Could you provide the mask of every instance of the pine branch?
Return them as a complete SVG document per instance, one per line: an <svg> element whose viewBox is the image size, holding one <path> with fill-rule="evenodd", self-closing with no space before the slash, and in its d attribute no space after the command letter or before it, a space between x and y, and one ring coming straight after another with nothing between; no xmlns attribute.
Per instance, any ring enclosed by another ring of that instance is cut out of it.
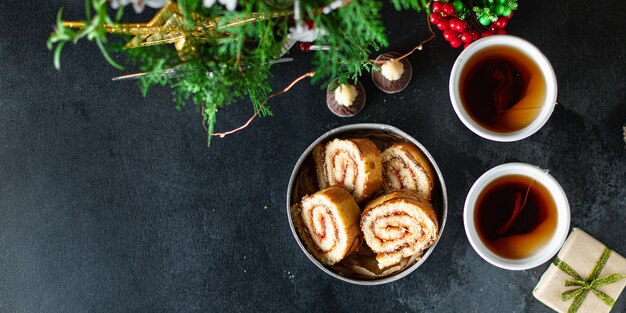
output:
<svg viewBox="0 0 626 313"><path fill-rule="evenodd" d="M77 31L74 31L64 25L62 18L63 7L58 11L55 30L48 39L47 44L48 49L54 50L54 63L56 68L60 71L60 59L62 50L65 45L70 42L75 44L80 40L86 37L90 41L95 41L106 60L113 66L119 69L123 69L123 67L113 60L109 55L104 45L107 41L107 35L105 29L105 24L113 24L113 20L108 16L107 7L108 4L106 0L90 0L86 0L86 15L89 20L84 22L82 27ZM95 14L92 18L92 6Z"/></svg>
<svg viewBox="0 0 626 313"><path fill-rule="evenodd" d="M59 12L56 27L48 41L48 48L54 51L55 66L59 69L61 52L68 42L76 43L84 38L96 42L104 58L117 68L123 68L110 57L109 51L124 52L130 62L142 71L148 73L139 79L140 88L145 97L152 86L167 86L173 90L173 101L179 110L191 100L202 115L203 125L207 128L209 145L214 129L218 110L245 97L249 98L256 116L272 115L265 101L271 91L268 80L273 62L280 54L292 19L290 6L266 1L239 1L237 11L228 11L218 4L206 9L202 4L202 0L177 0L178 9L183 16L184 25L180 31L185 36L192 35L182 43L189 49L184 51L176 50L172 44L144 46L127 50L118 42L107 42L107 30L113 29L122 16L122 7L116 14L115 20L109 17L106 0L86 0L86 21L66 24L61 20L62 8ZM326 35L319 38L317 44L330 46L330 51L317 51L313 58L314 80L324 82L323 87L336 79L342 83L355 80L365 72L371 71L374 66L368 59L372 52L388 45L380 14L382 2L365 0L345 0L339 8L336 1L302 0L302 8L306 18L314 21L315 25L325 30ZM424 0L390 0L397 9L420 9L424 7ZM330 5L334 9L322 15L322 8ZM192 34L206 30L201 37Z"/></svg>
<svg viewBox="0 0 626 313"><path fill-rule="evenodd" d="M304 5L308 14L308 18L327 31L327 35L319 39L320 44L330 46L330 51L316 51L313 62L317 74L313 82L323 81L322 89L336 79L341 83L354 81L365 72L368 72L377 67L367 60L372 52L388 45L380 15L381 1L353 0L342 8L332 12L328 15L316 14L316 9L319 4L318 1L306 1ZM425 7L423 0L391 0L396 9L409 9L420 10Z"/></svg>

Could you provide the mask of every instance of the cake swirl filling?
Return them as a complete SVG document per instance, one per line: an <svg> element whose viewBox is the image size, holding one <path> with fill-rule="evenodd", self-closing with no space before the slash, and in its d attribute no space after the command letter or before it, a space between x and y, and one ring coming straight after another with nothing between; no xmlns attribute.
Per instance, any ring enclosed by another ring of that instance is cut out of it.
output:
<svg viewBox="0 0 626 313"><path fill-rule="evenodd" d="M317 178L319 186L322 189L332 186L338 186L351 193L357 203L362 203L379 190L382 185L382 174L383 170L382 161L378 147L371 140L355 138L357 139L335 139L325 144L317 145L313 150Z"/></svg>
<svg viewBox="0 0 626 313"><path fill-rule="evenodd" d="M427 226L406 212L394 212L394 213L378 217L374 219L369 228L373 235L372 238L377 248L380 253L385 253L401 251L405 247L417 244L421 241L425 241L429 239L424 236Z"/></svg>
<svg viewBox="0 0 626 313"><path fill-rule="evenodd" d="M438 229L436 217L432 208L428 203L418 198L415 193L407 191L399 191L374 200L374 205L368 205L361 216L361 228L368 246L377 254L376 258L381 269L399 262L404 257L420 254L436 240Z"/></svg>
<svg viewBox="0 0 626 313"><path fill-rule="evenodd" d="M326 252L331 250L336 246L338 237L338 232L336 219L330 208L319 204L306 212L309 216L308 220L313 222L306 226L316 245L317 249L322 252Z"/></svg>
<svg viewBox="0 0 626 313"><path fill-rule="evenodd" d="M332 185L342 185L350 192L354 191L360 174L359 171L358 159L349 151L344 149L342 150L333 151L334 153L330 156L331 160L326 170L329 178L329 183Z"/></svg>
<svg viewBox="0 0 626 313"><path fill-rule="evenodd" d="M419 186L419 180L418 175L423 172L419 169L411 166L415 162L407 162L399 156L393 156L383 164L388 185L390 189L405 189L416 190Z"/></svg>
<svg viewBox="0 0 626 313"><path fill-rule="evenodd" d="M397 144L385 150L382 154L383 174L384 179L383 186L386 191L400 190L404 189L416 191L423 199L429 200L432 187L432 178L429 170L424 167L429 165L424 161L420 160L420 156L418 151L411 151L412 147L408 147L404 144Z"/></svg>

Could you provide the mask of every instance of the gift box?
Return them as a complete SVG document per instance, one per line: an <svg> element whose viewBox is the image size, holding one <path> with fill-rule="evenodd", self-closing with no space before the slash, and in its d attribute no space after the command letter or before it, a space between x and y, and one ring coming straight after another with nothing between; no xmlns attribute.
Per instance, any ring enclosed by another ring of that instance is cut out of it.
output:
<svg viewBox="0 0 626 313"><path fill-rule="evenodd" d="M557 312L589 312L598 313L610 311L626 284L626 259L610 249L580 229L574 228L558 254L557 257L542 276L534 290L533 294L537 299Z"/></svg>

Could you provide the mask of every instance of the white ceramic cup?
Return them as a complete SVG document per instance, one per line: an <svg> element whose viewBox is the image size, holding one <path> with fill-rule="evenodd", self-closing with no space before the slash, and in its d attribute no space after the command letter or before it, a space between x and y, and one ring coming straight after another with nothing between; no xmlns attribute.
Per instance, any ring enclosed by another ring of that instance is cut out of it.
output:
<svg viewBox="0 0 626 313"><path fill-rule="evenodd" d="M568 201L564 191L555 179L544 170L535 166L523 163L508 163L502 165L496 166L485 173L474 183L467 196L465 203L463 216L465 231L469 241L476 252L485 260L498 267L510 270L526 270L540 265L551 259L559 250L563 244L569 232L570 224L570 210ZM478 234L475 223L474 214L477 200L482 191L492 182L501 177L510 175L521 175L533 178L547 189L550 193L556 205L557 211L557 221L556 228L552 236L547 243L533 254L523 259L510 259L504 258L494 253L483 243Z"/></svg>
<svg viewBox="0 0 626 313"><path fill-rule="evenodd" d="M473 43L459 55L454 64L451 72L449 84L449 93L453 107L457 115L466 127L481 137L495 141L508 142L520 140L530 136L539 130L548 120L554 109L556 103L557 91L557 83L554 71L550 63L546 57L539 49L529 42L525 40L514 36L506 35L496 35L483 38L478 40ZM462 104L460 89L460 82L461 74L468 60L477 53L486 49L493 49L494 46L506 46L511 47L525 54L538 65L545 79L546 87L546 95L544 103L536 106L542 106L542 109L536 118L529 125L524 128L514 132L502 133L487 129L472 119Z"/></svg>

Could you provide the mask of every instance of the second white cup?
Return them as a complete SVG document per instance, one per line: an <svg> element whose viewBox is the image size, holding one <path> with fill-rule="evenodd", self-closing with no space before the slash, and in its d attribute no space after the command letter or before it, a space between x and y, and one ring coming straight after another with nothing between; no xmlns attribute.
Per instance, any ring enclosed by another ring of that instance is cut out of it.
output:
<svg viewBox="0 0 626 313"><path fill-rule="evenodd" d="M463 217L466 235L474 250L486 261L498 267L510 270L523 270L539 266L553 257L559 250L563 244L569 232L570 224L570 208L565 192L556 180L544 170L532 165L521 163L507 163L493 168L482 175L471 188L467 196L465 203ZM550 194L556 207L556 227L552 235L543 246L529 256L519 259L511 259L502 257L490 250L480 237L478 233L475 213L478 200L481 194L489 184L502 177L512 175L520 175L529 177L546 188Z"/></svg>

